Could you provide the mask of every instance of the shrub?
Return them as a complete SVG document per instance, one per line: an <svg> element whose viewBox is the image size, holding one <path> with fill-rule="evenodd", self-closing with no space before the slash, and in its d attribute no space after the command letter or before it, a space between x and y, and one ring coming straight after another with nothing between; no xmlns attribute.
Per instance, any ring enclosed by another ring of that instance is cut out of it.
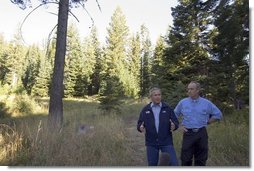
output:
<svg viewBox="0 0 254 171"><path fill-rule="evenodd" d="M40 108L40 107L33 98L32 98L25 94L21 95L15 95L9 96L9 97L6 101L6 105L8 108L9 113L12 113L12 116L25 116L33 113Z"/></svg>
<svg viewBox="0 0 254 171"><path fill-rule="evenodd" d="M8 84L2 85L0 83L0 96L6 95L10 93L11 88Z"/></svg>
<svg viewBox="0 0 254 171"><path fill-rule="evenodd" d="M8 115L8 111L7 113L8 109L5 104L5 103L0 101L0 118L4 118Z"/></svg>

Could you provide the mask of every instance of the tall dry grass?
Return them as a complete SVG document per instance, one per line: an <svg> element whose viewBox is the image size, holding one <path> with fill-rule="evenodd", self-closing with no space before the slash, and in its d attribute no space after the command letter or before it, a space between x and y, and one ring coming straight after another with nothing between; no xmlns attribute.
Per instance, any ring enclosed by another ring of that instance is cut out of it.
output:
<svg viewBox="0 0 254 171"><path fill-rule="evenodd" d="M18 117L10 118L5 118L0 121L0 165L17 166L95 166L99 167L104 166L144 166L145 162L140 160L145 155L144 141L142 135L136 133L136 121L140 111L145 102L138 102L133 100L129 100L122 106L123 112L118 115L102 115L98 107L98 102L90 99L85 100L81 99L66 99L64 102L64 124L63 128L60 132L56 132L47 130L47 110L43 109L39 115L29 114ZM224 120L219 123L213 124L208 126L209 142L209 158L207 164L209 166L249 166L249 151L250 147L249 140L249 110L241 110L230 114L226 114ZM174 143L177 153L177 155L180 159L180 152L182 135L178 130L174 134ZM80 125L93 125L95 127L84 134L78 132ZM44 99L37 102L46 106L47 100Z"/></svg>
<svg viewBox="0 0 254 171"><path fill-rule="evenodd" d="M126 165L130 164L130 161L126 142L126 138L123 132L123 128L121 125L122 120L113 116L104 117L96 118L97 121L94 125L95 128L89 132L85 134L79 134L77 130L73 124L63 128L60 132L56 133L51 133L46 130L42 130L37 141L32 153L32 159L25 165L40 166L109 166Z"/></svg>
<svg viewBox="0 0 254 171"><path fill-rule="evenodd" d="M65 106L65 110L64 115L65 119L63 129L59 132L47 130L47 122L46 113L44 118L40 116L40 120L35 120L35 117L16 118L15 122L16 124L14 128L7 125L1 128L2 138L5 142L1 144L0 149L2 152L0 163L1 165L18 166L16 165L29 166L120 166L126 166L131 165L132 161L130 157L131 150L127 142L128 138L125 134L125 130L123 121L120 116L113 115L109 114L105 116L101 115L97 108L98 104L81 101L74 101L69 99L64 102ZM79 126L83 124L91 125L95 128L89 131L85 134L80 134L78 131ZM6 128L10 130L8 135L4 135L5 132L8 132ZM11 144L12 148L9 148Z"/></svg>
<svg viewBox="0 0 254 171"><path fill-rule="evenodd" d="M242 166L250 166L250 151L249 120L249 112L247 108L243 110L239 110L229 114L224 114L223 120L217 123L213 123L207 127L208 135L209 139L208 140L209 150L208 155L207 166L219 167ZM174 143L179 160L180 162L180 155L182 139L182 134L180 130L178 130L173 133L174 139Z"/></svg>

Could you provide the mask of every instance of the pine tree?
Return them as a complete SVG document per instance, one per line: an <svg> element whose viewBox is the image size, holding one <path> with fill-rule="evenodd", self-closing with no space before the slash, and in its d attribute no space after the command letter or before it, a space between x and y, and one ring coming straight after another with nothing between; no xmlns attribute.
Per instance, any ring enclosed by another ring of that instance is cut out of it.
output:
<svg viewBox="0 0 254 171"><path fill-rule="evenodd" d="M151 87L151 61L152 57L151 48L151 41L149 35L149 30L144 26L146 25L141 25L141 59L140 65L141 63L140 72L140 94L141 98L148 95L149 88Z"/></svg>
<svg viewBox="0 0 254 171"><path fill-rule="evenodd" d="M79 36L77 28L72 24L71 24L68 29L67 38L67 51L65 64L64 81L64 96L67 97L71 97L76 95L77 94L78 94L75 90L76 83L79 81L77 77L80 72L81 74L82 66L83 56L81 52L81 43L79 39Z"/></svg>
<svg viewBox="0 0 254 171"><path fill-rule="evenodd" d="M91 50L92 54L91 53L92 57L88 54L86 56L91 58L90 62L86 62L87 67L84 68L90 68L89 77L90 83L89 81L88 88L88 95L94 95L99 93L101 78L102 62L102 52L98 38L97 31L96 27L94 26L91 31L91 33L89 39L90 41L88 42L92 45L90 45L93 50Z"/></svg>
<svg viewBox="0 0 254 171"><path fill-rule="evenodd" d="M240 0L236 1L220 1L220 3L216 9L215 25L217 29L217 34L214 38L215 47L213 48L214 56L220 63L220 69L223 74L223 79L218 82L219 88L220 86L217 96L222 96L221 100L226 101L232 104L241 99L248 103L249 95L249 22L248 1Z"/></svg>
<svg viewBox="0 0 254 171"><path fill-rule="evenodd" d="M46 58L45 56L41 58L40 63L39 72L34 85L32 89L32 94L33 96L48 97L49 95L50 84L52 73L52 65L48 59L47 61L47 56Z"/></svg>
<svg viewBox="0 0 254 171"><path fill-rule="evenodd" d="M162 85L161 75L163 72L163 67L164 63L163 62L163 58L164 52L166 47L165 42L162 36L160 36L157 41L155 47L153 55L151 71L151 81L154 86L156 86L160 87L161 83Z"/></svg>
<svg viewBox="0 0 254 171"><path fill-rule="evenodd" d="M49 95L51 84L52 76L53 72L54 60L53 61L55 52L56 42L55 38L53 38L52 41L48 42L47 41L48 45L47 44L46 48L44 51L46 52L45 55L41 55L39 68L38 75L36 78L35 84L34 85L32 89L32 94L33 96L48 97Z"/></svg>
<svg viewBox="0 0 254 171"><path fill-rule="evenodd" d="M102 82L104 83L102 93L99 98L100 104L99 108L103 110L103 114L120 114L121 112L120 108L121 104L121 98L124 93L123 88L123 86L117 76L111 76L110 74L106 74L106 77L105 77L107 81Z"/></svg>
<svg viewBox="0 0 254 171"><path fill-rule="evenodd" d="M116 109L117 104L118 104L117 100L120 100L119 97L123 97L128 92L129 84L127 77L128 77L128 69L126 64L127 60L127 52L128 32L129 30L126 24L126 20L124 16L120 7L117 7L112 16L110 24L109 23L107 42L106 40L107 45L105 53L104 64L103 68L104 72L103 80L100 95L102 96L101 103L103 109L103 106L111 106L112 109ZM117 86L112 88L109 86ZM105 103L102 102L107 102Z"/></svg>
<svg viewBox="0 0 254 171"><path fill-rule="evenodd" d="M129 60L129 69L128 69L130 74L129 75L129 80L131 81L131 85L133 85L133 91L132 95L135 99L136 98L139 96L140 92L140 78L141 58L141 47L140 36L138 32L135 37L135 35L132 36L131 40L130 51L128 56L129 56L128 62Z"/></svg>
<svg viewBox="0 0 254 171"><path fill-rule="evenodd" d="M36 77L38 76L40 64L41 56L42 55L39 49L39 48L34 45L30 47L29 48L27 52L25 57L24 72L22 76L22 82L26 91L30 96L33 86L34 86L36 81Z"/></svg>
<svg viewBox="0 0 254 171"><path fill-rule="evenodd" d="M18 31L17 32L15 35L13 40L12 40L7 48L8 48L6 51L7 53L5 57L6 61L5 65L8 69L8 70L5 76L4 84L6 84L10 85L13 89L14 90L20 86L22 87L21 77L24 72L24 63L25 53L26 51L22 43L21 37Z"/></svg>
<svg viewBox="0 0 254 171"><path fill-rule="evenodd" d="M93 79L95 79L94 80L98 78L98 76L94 78L93 78L93 74L96 72L98 72L95 74L99 74L98 71L99 70L95 71L95 69L97 62L101 62L99 60L99 56L102 55L98 52L99 50L99 44L95 27L93 27L89 36L85 38L83 45L83 55L84 53L82 72L82 76L80 74L80 78L82 77L84 87L85 87L85 93L89 95L92 95L93 93Z"/></svg>
<svg viewBox="0 0 254 171"><path fill-rule="evenodd" d="M166 40L167 46L163 58L164 63L163 68L164 73L162 77L164 89L168 89L170 91L166 98L171 100L172 105L181 98L186 96L186 91L184 86L192 80L198 80L204 87L208 92L212 91L210 89L211 85L210 81L213 75L210 68L213 62L211 51L212 46L211 42L211 38L213 31L212 19L213 17L211 12L214 8L214 1L190 0L180 0L178 5L174 8L172 8L173 26L169 28L168 37L167 35ZM176 95L175 92L179 92Z"/></svg>
<svg viewBox="0 0 254 171"><path fill-rule="evenodd" d="M193 79L198 80L202 83L205 83L208 75L208 64L210 60L210 55L208 52L210 51L209 42L209 34L212 30L208 27L212 24L211 16L209 15L209 11L206 11L206 4L199 0L192 0L188 1L180 1L180 4L175 8L173 10L172 14L174 18L174 26L172 29L171 33L174 38L173 46L177 46L179 55L176 54L178 70L177 72L185 76L182 78L184 83L186 83Z"/></svg>
<svg viewBox="0 0 254 171"><path fill-rule="evenodd" d="M8 62L7 60L8 54L7 50L8 46L7 42L5 40L3 35L1 33L0 35L0 84L3 85L5 81L6 74L7 74L9 70L7 66L7 62Z"/></svg>

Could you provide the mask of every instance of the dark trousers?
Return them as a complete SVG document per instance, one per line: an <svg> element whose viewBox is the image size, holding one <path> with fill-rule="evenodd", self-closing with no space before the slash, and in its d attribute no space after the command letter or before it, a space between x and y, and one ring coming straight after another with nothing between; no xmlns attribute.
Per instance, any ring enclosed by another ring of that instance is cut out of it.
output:
<svg viewBox="0 0 254 171"><path fill-rule="evenodd" d="M205 166L208 158L208 137L207 132L205 127L204 127L195 132L194 132L191 130L189 130L183 134L182 148L181 151L181 165L184 166L191 166L193 161L193 156L194 158L194 165L197 166Z"/></svg>

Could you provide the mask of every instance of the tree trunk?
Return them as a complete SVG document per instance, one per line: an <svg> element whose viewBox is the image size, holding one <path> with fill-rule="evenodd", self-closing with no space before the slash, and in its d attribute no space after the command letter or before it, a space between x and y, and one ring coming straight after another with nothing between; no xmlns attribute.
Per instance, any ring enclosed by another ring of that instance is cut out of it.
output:
<svg viewBox="0 0 254 171"><path fill-rule="evenodd" d="M63 121L63 103L62 99L64 91L63 85L64 73L64 67L66 50L67 28L68 22L68 18L69 0L60 0L59 4L58 21L57 34L56 49L54 67L52 82L52 86L50 92L49 112L48 121L48 126L49 126L51 130L57 130L61 128Z"/></svg>

